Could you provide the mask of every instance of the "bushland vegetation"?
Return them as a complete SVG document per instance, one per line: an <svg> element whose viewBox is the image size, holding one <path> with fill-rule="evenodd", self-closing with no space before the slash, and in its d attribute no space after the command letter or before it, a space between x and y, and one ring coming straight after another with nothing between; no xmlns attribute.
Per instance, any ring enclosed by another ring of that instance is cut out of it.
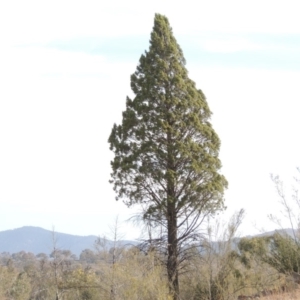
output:
<svg viewBox="0 0 300 300"><path fill-rule="evenodd" d="M96 240L94 249L85 249L78 258L68 250L57 249L54 242L52 254L48 255L44 253L36 255L22 251L18 253L0 253L0 300L46 300L55 299L59 300L118 299L172 299L169 289L167 272L164 263L167 254L162 251L156 244L146 247L142 241L137 245L120 246L118 242L118 226L116 222L113 234L114 243L108 248L104 238ZM297 290L299 282L300 250L296 240L282 232L277 232L273 235L249 238L237 238L238 228L243 219L244 211L240 210L226 224L210 219L205 222L206 230L202 231L200 243L196 242L187 245L179 272L179 277L181 288L180 299L220 300L247 299L254 299L260 297L268 299L297 299Z"/></svg>

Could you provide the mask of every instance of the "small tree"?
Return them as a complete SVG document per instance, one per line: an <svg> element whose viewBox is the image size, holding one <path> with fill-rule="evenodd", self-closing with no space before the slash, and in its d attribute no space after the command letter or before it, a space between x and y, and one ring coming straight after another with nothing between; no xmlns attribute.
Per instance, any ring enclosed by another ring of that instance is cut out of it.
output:
<svg viewBox="0 0 300 300"><path fill-rule="evenodd" d="M223 192L227 185L225 177L218 172L222 165L218 159L220 140L210 124L211 112L202 91L197 89L194 82L189 78L182 51L173 35L172 30L166 17L156 14L148 52L141 56L136 72L131 77L131 87L135 95L134 99L127 98L126 109L123 113L122 125L114 125L109 140L110 148L115 154L112 163L112 182L117 193L117 199L122 199L129 206L139 203L144 207L143 218L154 226L165 229L166 237L160 237L166 247L167 257L167 270L171 293L173 298L177 300L179 293L178 273L184 244L189 240L197 239L196 231L205 215L210 214L223 207Z"/></svg>
<svg viewBox="0 0 300 300"><path fill-rule="evenodd" d="M279 272L293 278L296 283L300 283L300 217L299 213L300 204L299 191L296 185L294 186L290 198L286 195L283 182L279 176L271 175L271 178L274 184L279 197L279 202L282 208L281 212L283 216L288 222L290 229L284 229L280 218L273 215L269 215L270 220L271 220L281 227L281 230L277 230L272 236L262 239L267 244L266 251L259 253L262 259L269 264ZM298 186L300 182L299 177L294 179ZM300 169L297 167L298 173L300 173Z"/></svg>
<svg viewBox="0 0 300 300"><path fill-rule="evenodd" d="M236 299L237 295L245 287L243 270L239 261L239 255L237 251L237 238L236 236L238 229L242 222L244 215L244 210L242 209L233 215L228 222L222 222L218 219L211 223L209 219L207 228L207 232L196 252L191 257L186 268L186 274L182 276L181 280L183 288L181 289L185 299L214 300L223 300Z"/></svg>

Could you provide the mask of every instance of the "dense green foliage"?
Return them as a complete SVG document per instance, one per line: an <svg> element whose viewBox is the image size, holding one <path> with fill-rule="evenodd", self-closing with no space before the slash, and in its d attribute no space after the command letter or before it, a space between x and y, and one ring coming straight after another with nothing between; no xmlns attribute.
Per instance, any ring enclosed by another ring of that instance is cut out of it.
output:
<svg viewBox="0 0 300 300"><path fill-rule="evenodd" d="M172 30L166 17L156 14L150 41L150 49L141 56L136 72L131 76L131 88L135 95L134 99L127 98L126 105L121 125L114 125L109 140L110 148L115 154L112 163L112 182L117 193L117 199L123 199L128 206L138 203L144 208L143 218L155 226L161 226L162 230L166 234L165 243L168 254L167 261L167 268L171 288L175 294L175 299L179 292L178 281L179 256L182 250L181 245L189 239L195 239L197 229L200 223L201 215L210 214L223 207L223 192L227 185L225 177L218 172L222 166L218 157L220 145L220 140L210 124L211 112L203 93L188 76L183 53L172 33Z"/></svg>
<svg viewBox="0 0 300 300"><path fill-rule="evenodd" d="M136 72L131 77L131 88L136 95L133 100L127 98L126 109L123 113L123 120L122 125L114 125L109 141L115 157L112 163L112 179L119 198L123 198L128 205L136 203L147 203L146 214L166 214L168 201L175 202L177 212L185 209L185 213L197 210L203 210L220 208L223 200L222 196L226 181L224 177L217 172L221 166L218 156L220 141L209 122L211 114L204 95L201 90L197 90L194 82L189 79L183 54L173 35L167 19L156 14L155 23L150 42L150 50L141 56L139 65ZM169 195L167 188L172 183L173 195Z"/></svg>

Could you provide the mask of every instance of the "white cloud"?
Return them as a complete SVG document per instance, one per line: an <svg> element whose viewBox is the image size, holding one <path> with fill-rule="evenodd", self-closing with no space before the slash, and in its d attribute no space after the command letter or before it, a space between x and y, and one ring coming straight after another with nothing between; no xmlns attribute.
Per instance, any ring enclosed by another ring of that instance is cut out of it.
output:
<svg viewBox="0 0 300 300"><path fill-rule="evenodd" d="M254 51L261 50L262 46L256 43L250 41L244 38L233 38L228 37L228 38L209 39L205 39L205 37L200 43L201 48L207 51L212 52L231 53L243 51Z"/></svg>
<svg viewBox="0 0 300 300"><path fill-rule="evenodd" d="M239 1L235 0L227 1L198 1L186 0L183 6L182 1L156 0L148 3L135 0L130 0L126 2L120 0L107 2L99 1L78 2L74 1L55 1L47 2L30 1L3 1L0 5L0 18L1 42L12 44L46 42L56 39L61 39L82 36L112 36L148 34L153 24L153 17L155 12L166 14L169 18L176 34L194 35L203 32L247 33L251 32L280 33L300 33L300 29L298 25L298 2L292 0L283 2L279 1Z"/></svg>
<svg viewBox="0 0 300 300"><path fill-rule="evenodd" d="M14 77L16 76L20 77L51 75L62 75L69 76L67 75L94 76L109 76L109 67L112 67L101 55L93 56L83 53L73 53L40 47L12 47L6 49L0 59L1 65L1 71L3 77L10 76Z"/></svg>
<svg viewBox="0 0 300 300"><path fill-rule="evenodd" d="M63 89L63 82L68 85L74 80L80 83L86 84L87 82L92 83L96 80L101 88L107 90L110 86L115 84L114 79L118 82L121 78L125 81L124 85L128 84L128 90L130 90L129 84L130 74L134 72L138 59L134 62L117 60L119 61L110 60L102 55L92 55L82 52L71 52L44 47L34 46L29 46L25 47L8 47L4 50L4 55L0 57L1 68L0 71L0 78L5 81L17 81L25 84L28 79L29 81L36 80L41 81L42 79L43 84L47 84L47 77L51 78L60 78L62 82L56 81ZM122 80L120 84L123 86Z"/></svg>

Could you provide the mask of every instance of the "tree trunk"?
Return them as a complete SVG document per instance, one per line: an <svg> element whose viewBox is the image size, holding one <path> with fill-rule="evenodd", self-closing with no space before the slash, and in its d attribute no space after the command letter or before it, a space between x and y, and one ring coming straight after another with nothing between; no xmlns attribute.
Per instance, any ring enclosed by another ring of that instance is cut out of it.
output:
<svg viewBox="0 0 300 300"><path fill-rule="evenodd" d="M172 295L172 299L176 300L179 299L179 292L178 269L178 251L177 228L177 217L175 195L174 172L175 174L175 164L173 152L173 148L172 135L170 130L168 130L167 137L168 147L167 145L168 156L168 160L167 165L168 169L167 171L168 175L167 186L167 222L168 226L167 230L168 238L168 246L167 269L169 286L170 294ZM172 126L172 121L168 119L168 123Z"/></svg>
<svg viewBox="0 0 300 300"><path fill-rule="evenodd" d="M175 208L175 203L171 202L172 203L168 203L168 250L167 267L169 286L170 292L174 300L179 299L179 293L178 270L178 253L177 230L177 218Z"/></svg>

